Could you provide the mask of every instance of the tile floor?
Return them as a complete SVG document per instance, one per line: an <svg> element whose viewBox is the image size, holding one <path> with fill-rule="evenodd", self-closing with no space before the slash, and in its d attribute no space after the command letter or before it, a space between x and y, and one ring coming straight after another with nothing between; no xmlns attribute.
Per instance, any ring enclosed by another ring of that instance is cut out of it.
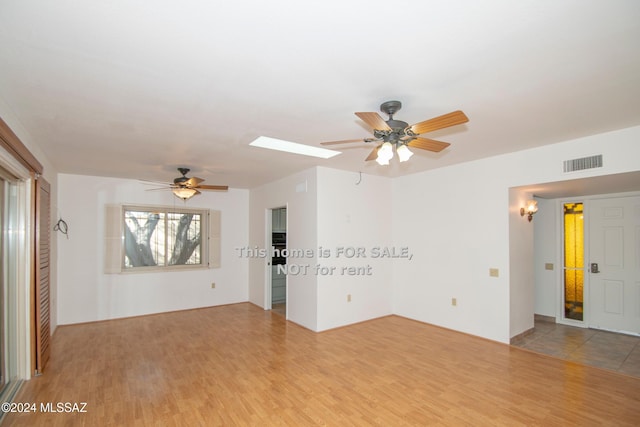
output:
<svg viewBox="0 0 640 427"><path fill-rule="evenodd" d="M546 321L536 320L533 332L512 342L512 345L588 365L616 371L628 375L640 378L640 337L562 325Z"/></svg>

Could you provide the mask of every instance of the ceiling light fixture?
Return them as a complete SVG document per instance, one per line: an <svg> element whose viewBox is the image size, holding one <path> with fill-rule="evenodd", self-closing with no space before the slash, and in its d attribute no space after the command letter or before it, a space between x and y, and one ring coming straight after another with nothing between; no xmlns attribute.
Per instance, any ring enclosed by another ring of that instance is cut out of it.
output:
<svg viewBox="0 0 640 427"><path fill-rule="evenodd" d="M189 199L195 195L199 193L197 190L191 188L181 187L179 188L174 188L172 191L175 196L185 201Z"/></svg>
<svg viewBox="0 0 640 427"><path fill-rule="evenodd" d="M531 222L533 218L533 215L538 211L537 202L538 201L532 200L528 200L526 203L525 207L520 208L520 212L521 216L525 216L526 213L529 222Z"/></svg>
<svg viewBox="0 0 640 427"><path fill-rule="evenodd" d="M251 146L298 154L327 159L342 153L339 151L331 150L323 148L315 147L283 140L262 136L260 136L250 143Z"/></svg>
<svg viewBox="0 0 640 427"><path fill-rule="evenodd" d="M396 147L396 151L398 155L400 162L404 162L408 160L414 153L409 150L406 144L403 144Z"/></svg>
<svg viewBox="0 0 640 427"><path fill-rule="evenodd" d="M398 156L400 162L404 162L408 160L414 153L410 151L407 145L401 142L396 142L392 143L387 141L385 142L378 148L376 162L381 165L389 165L389 160L393 159L393 148L395 143L395 149Z"/></svg>
<svg viewBox="0 0 640 427"><path fill-rule="evenodd" d="M380 147L377 152L376 162L381 165L388 165L390 160L393 158L393 148L391 142L384 142Z"/></svg>

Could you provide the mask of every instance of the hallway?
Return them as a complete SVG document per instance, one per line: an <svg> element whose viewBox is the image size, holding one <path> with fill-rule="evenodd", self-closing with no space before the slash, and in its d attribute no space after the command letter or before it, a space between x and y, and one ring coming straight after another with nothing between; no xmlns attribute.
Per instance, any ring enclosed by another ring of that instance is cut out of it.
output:
<svg viewBox="0 0 640 427"><path fill-rule="evenodd" d="M536 320L533 332L512 342L512 345L533 351L584 364L615 371L624 374L640 378L640 337L590 329L568 326L545 321Z"/></svg>

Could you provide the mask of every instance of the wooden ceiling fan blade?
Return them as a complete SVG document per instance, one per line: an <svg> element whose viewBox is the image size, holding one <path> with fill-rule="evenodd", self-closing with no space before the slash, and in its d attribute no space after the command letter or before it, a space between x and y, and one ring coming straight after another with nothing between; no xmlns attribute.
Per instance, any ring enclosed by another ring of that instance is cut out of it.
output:
<svg viewBox="0 0 640 427"><path fill-rule="evenodd" d="M336 141L322 142L321 145L334 145L348 143L362 142L367 143L379 140L375 138L361 138L359 139L344 140Z"/></svg>
<svg viewBox="0 0 640 427"><path fill-rule="evenodd" d="M181 185L183 185L189 187L196 187L202 182L205 180L198 177L193 177L191 178L190 178Z"/></svg>
<svg viewBox="0 0 640 427"><path fill-rule="evenodd" d="M450 143L443 142L427 138L417 137L409 142L407 145L413 148L418 148L434 152L439 152L448 147Z"/></svg>
<svg viewBox="0 0 640 427"><path fill-rule="evenodd" d="M228 186L218 185L200 185L196 188L202 190L210 190L227 191L229 187Z"/></svg>
<svg viewBox="0 0 640 427"><path fill-rule="evenodd" d="M376 160L378 154L378 150L380 147L380 145L379 145L372 150L369 155L365 160L366 161Z"/></svg>
<svg viewBox="0 0 640 427"><path fill-rule="evenodd" d="M165 181L158 181L150 180L138 179L139 182L144 185L163 185L168 186L171 184Z"/></svg>
<svg viewBox="0 0 640 427"><path fill-rule="evenodd" d="M420 122L411 126L410 129L417 135L433 131L468 122L469 120L467 116L463 112L458 110L441 116Z"/></svg>
<svg viewBox="0 0 640 427"><path fill-rule="evenodd" d="M384 120L378 113L372 112L356 112L355 114L362 120L375 130L382 130L386 131L391 129Z"/></svg>

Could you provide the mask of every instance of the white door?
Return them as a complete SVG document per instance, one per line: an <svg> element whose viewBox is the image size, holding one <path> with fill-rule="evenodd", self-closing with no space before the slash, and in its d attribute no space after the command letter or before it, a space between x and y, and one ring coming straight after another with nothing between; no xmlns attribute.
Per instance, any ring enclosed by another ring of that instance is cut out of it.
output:
<svg viewBox="0 0 640 427"><path fill-rule="evenodd" d="M589 201L589 264L587 269L590 279L588 321L590 327L616 331L640 334L640 196L605 199L596 199Z"/></svg>

